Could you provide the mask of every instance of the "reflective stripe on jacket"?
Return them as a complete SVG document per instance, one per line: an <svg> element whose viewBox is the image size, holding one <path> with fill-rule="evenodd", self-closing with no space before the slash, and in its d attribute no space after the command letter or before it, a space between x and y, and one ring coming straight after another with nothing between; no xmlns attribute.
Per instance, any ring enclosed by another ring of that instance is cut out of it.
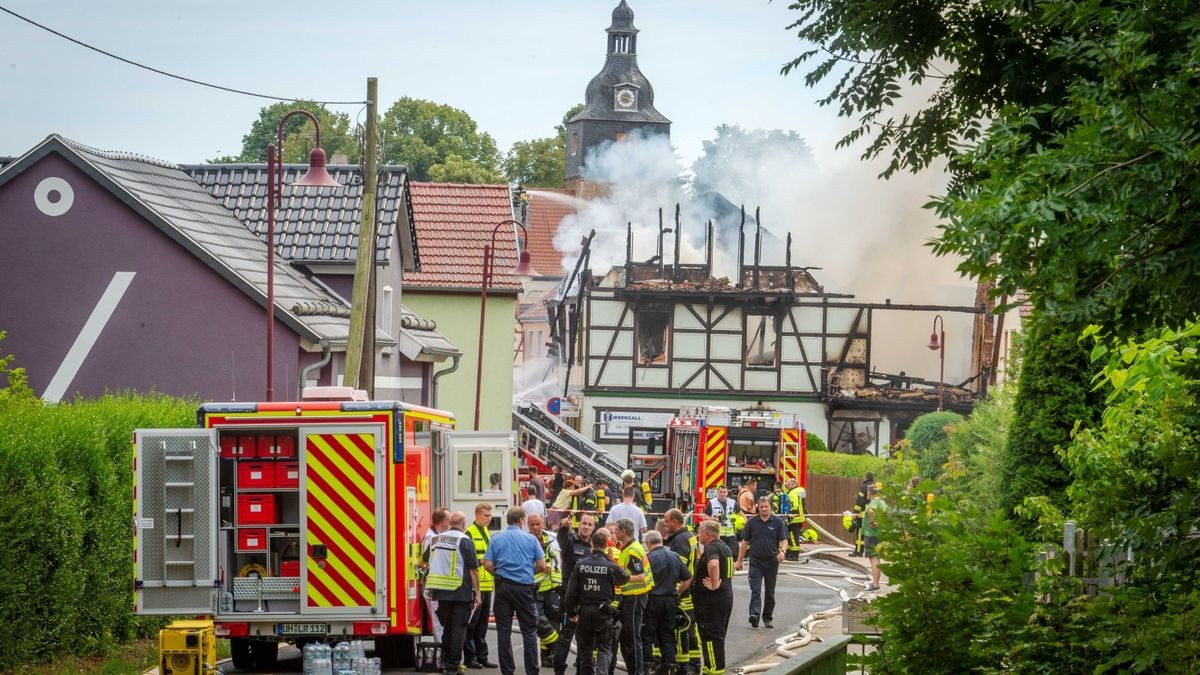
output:
<svg viewBox="0 0 1200 675"><path fill-rule="evenodd" d="M466 534L457 530L450 530L433 538L431 545L429 561L429 571L426 578L426 584L428 588L433 589L451 591L459 589L464 581L464 561L460 554L459 547L461 541L466 538Z"/></svg>
<svg viewBox="0 0 1200 675"><path fill-rule="evenodd" d="M479 526L477 523L472 523L467 529L467 533L473 541L478 559L482 561L490 543L490 536L487 528ZM481 563L478 571L480 588L480 592L488 592L492 591L494 586L493 575L486 570Z"/></svg>

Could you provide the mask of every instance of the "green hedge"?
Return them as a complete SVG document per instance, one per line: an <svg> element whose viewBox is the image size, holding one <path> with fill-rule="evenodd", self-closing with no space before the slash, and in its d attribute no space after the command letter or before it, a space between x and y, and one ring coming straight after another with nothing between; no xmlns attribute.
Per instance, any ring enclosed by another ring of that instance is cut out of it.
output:
<svg viewBox="0 0 1200 675"><path fill-rule="evenodd" d="M884 467L888 465L889 459L867 455L856 455L824 451L809 451L808 453L808 473L815 474L855 478L862 478L866 471L872 471L878 476L882 476Z"/></svg>
<svg viewBox="0 0 1200 675"><path fill-rule="evenodd" d="M197 402L154 396L124 394L49 406L29 397L0 400L0 539L0 655L0 673L71 653L81 656L99 654L142 633L152 632L162 622L137 620L132 613L132 430L141 427L194 427Z"/></svg>

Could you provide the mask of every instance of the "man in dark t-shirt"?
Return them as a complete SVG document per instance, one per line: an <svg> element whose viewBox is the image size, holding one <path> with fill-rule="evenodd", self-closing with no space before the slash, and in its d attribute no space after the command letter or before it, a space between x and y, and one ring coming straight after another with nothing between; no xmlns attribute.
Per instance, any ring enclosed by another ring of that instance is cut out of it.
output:
<svg viewBox="0 0 1200 675"><path fill-rule="evenodd" d="M727 546L720 540L720 525L716 520L708 519L700 522L698 539L703 547L703 552L697 563L697 569L693 571L693 597L702 650L708 672L725 673L725 639L733 602L732 578L734 570L733 557Z"/></svg>
<svg viewBox="0 0 1200 675"><path fill-rule="evenodd" d="M749 572L748 577L751 593L749 605L749 623L757 629L760 619L767 628L773 628L773 613L775 605L775 591L779 565L786 555L788 536L787 526L781 518L772 514L771 500L767 495L759 499L757 505L758 515L747 521L739 548L735 568L741 570L748 553L749 561ZM761 591L764 581L766 586L765 599Z"/></svg>

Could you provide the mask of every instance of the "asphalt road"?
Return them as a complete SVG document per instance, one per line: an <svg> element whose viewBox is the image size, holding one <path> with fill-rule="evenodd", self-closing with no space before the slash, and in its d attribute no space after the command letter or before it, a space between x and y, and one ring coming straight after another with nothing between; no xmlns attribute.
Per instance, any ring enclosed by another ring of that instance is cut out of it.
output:
<svg viewBox="0 0 1200 675"><path fill-rule="evenodd" d="M815 559L806 564L785 562L781 568L776 594L775 628L771 630L764 627L752 628L748 621L749 587L745 574L741 573L734 579L734 607L726 639L727 669L755 662L774 651L776 639L796 630L806 615L840 605L841 600L837 591L794 575L815 574L854 574L858 572L832 562ZM301 673L303 669L300 651L286 646L280 650L278 665L273 670L255 672ZM817 580L836 589L843 589L852 596L861 586L835 576L813 576ZM518 675L523 675L521 641L515 632L513 642ZM494 662L497 656L495 631L489 633L490 658ZM499 675L499 668L467 671L472 675ZM221 672L232 673L239 672L227 662L220 665ZM548 675L553 671L544 666L541 671ZM405 672L398 669L384 672Z"/></svg>

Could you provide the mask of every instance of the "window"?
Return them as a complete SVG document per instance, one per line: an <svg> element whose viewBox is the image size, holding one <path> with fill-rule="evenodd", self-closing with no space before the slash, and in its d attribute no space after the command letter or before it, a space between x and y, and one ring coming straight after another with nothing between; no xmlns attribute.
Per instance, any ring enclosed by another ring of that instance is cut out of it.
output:
<svg viewBox="0 0 1200 675"><path fill-rule="evenodd" d="M625 132L621 131L617 131L615 135L615 139L617 143L622 143L625 139Z"/></svg>
<svg viewBox="0 0 1200 675"><path fill-rule="evenodd" d="M502 487L503 451L498 449L490 449L471 452L462 452L455 457L457 466L456 489L459 494L502 493Z"/></svg>
<svg viewBox="0 0 1200 675"><path fill-rule="evenodd" d="M749 368L775 368L778 364L778 332L779 319L777 315L759 314L747 314L745 322L745 333L744 337L745 351L744 356L745 366Z"/></svg>
<svg viewBox="0 0 1200 675"><path fill-rule="evenodd" d="M577 155L578 152L579 136L578 132L572 132L570 139L570 154L573 156Z"/></svg>
<svg viewBox="0 0 1200 675"><path fill-rule="evenodd" d="M852 454L865 454L876 455L878 451L877 443L879 422L875 420L849 419L830 419L829 424L830 441L828 445L831 451Z"/></svg>
<svg viewBox="0 0 1200 675"><path fill-rule="evenodd" d="M382 289L382 305L381 328L387 335L395 337L392 332L393 328L393 290L391 286L385 285Z"/></svg>
<svg viewBox="0 0 1200 675"><path fill-rule="evenodd" d="M638 311L635 316L635 339L637 350L637 360L643 365L655 365L667 363L668 354L670 314L665 309L644 309Z"/></svg>

